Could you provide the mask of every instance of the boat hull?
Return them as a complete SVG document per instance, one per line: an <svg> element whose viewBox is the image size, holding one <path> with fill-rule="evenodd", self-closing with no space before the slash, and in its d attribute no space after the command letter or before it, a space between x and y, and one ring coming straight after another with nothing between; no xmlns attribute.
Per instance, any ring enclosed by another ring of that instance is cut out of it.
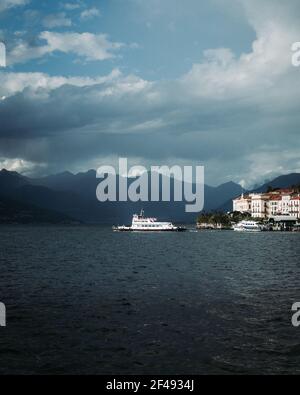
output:
<svg viewBox="0 0 300 395"><path fill-rule="evenodd" d="M118 228L113 228L113 231L118 232L129 232L142 233L152 233L171 232L183 232L187 231L187 229L182 227L180 227L172 229L133 229L129 227L119 227L121 228L116 227Z"/></svg>
<svg viewBox="0 0 300 395"><path fill-rule="evenodd" d="M252 229L234 228L234 231L237 232L246 232L257 233L263 231L260 229Z"/></svg>

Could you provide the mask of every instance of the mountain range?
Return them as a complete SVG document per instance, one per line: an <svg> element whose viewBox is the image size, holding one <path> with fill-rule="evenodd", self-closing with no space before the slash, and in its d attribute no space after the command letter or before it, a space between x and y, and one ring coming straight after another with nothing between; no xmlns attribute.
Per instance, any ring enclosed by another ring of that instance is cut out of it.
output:
<svg viewBox="0 0 300 395"><path fill-rule="evenodd" d="M83 173L73 174L69 172L65 172L41 178L32 178L26 177L16 172L11 172L4 169L0 171L0 223L15 222L25 223L32 222L39 222L66 223L76 221L87 223L118 224L129 222L133 214L143 208L147 215L157 217L162 220L170 220L174 222L195 222L196 213L185 213L185 202L174 202L171 195L171 202L110 202L100 203L96 197L96 189L99 181L94 170ZM241 186L233 182L229 182L216 187L205 185L205 211L220 210L230 210L232 206L232 199L242 193ZM277 178L255 190L263 193L269 186L276 187L288 187L294 184L300 184L300 174L291 174Z"/></svg>

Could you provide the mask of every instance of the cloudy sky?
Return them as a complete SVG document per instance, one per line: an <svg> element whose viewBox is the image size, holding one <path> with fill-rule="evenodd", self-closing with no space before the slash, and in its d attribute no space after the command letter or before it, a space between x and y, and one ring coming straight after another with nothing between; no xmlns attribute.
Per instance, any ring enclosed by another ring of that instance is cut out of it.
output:
<svg viewBox="0 0 300 395"><path fill-rule="evenodd" d="M7 50L7 68L0 68L0 166L32 175L45 174L67 170L75 172L96 168L103 164L114 164L119 156L128 157L132 164L153 165L160 164L205 165L207 183L214 185L231 180L250 186L277 175L300 170L300 141L299 137L300 117L300 69L291 65L292 44L300 40L300 0L151 0L50 0L0 0L0 41L5 43Z"/></svg>

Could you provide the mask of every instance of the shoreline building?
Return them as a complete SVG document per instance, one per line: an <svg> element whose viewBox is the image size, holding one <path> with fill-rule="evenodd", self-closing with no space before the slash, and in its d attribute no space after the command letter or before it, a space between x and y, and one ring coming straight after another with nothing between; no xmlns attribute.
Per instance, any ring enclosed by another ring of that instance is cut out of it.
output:
<svg viewBox="0 0 300 395"><path fill-rule="evenodd" d="M288 216L300 219L300 193L292 189L279 189L274 191L266 193L256 193L244 194L233 200L233 211L235 211L248 214L255 218L268 219L280 216Z"/></svg>

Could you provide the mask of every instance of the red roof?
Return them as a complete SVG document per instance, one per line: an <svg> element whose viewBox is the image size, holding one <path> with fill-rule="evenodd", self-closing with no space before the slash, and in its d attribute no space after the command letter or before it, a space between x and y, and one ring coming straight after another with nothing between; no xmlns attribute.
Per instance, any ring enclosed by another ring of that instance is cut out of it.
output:
<svg viewBox="0 0 300 395"><path fill-rule="evenodd" d="M280 201L282 199L281 196L277 196L279 195L275 196L270 196L270 200L273 201Z"/></svg>
<svg viewBox="0 0 300 395"><path fill-rule="evenodd" d="M291 194L295 192L293 189L280 189L280 192L283 194Z"/></svg>

